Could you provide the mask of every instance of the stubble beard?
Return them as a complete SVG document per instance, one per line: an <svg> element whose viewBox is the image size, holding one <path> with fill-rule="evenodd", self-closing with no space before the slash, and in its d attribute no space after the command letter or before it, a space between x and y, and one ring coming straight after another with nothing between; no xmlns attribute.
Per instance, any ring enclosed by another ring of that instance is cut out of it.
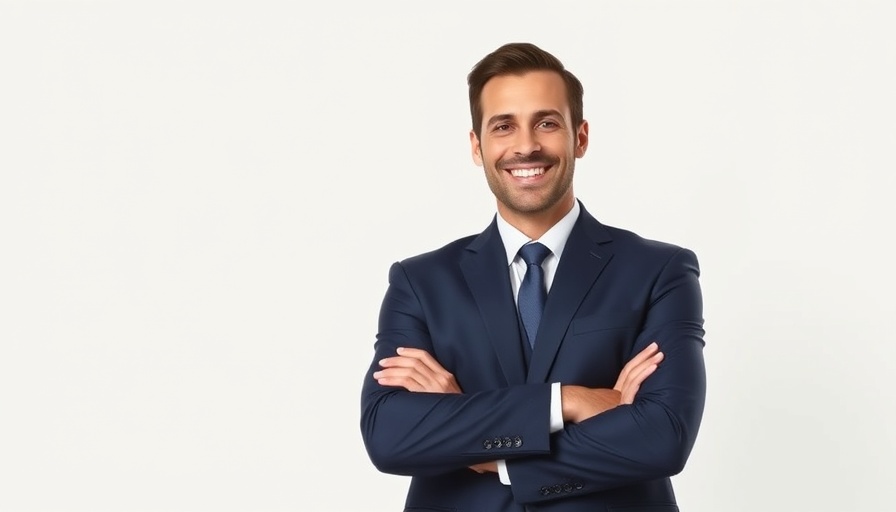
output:
<svg viewBox="0 0 896 512"><path fill-rule="evenodd" d="M500 173L507 172L496 168L489 170L486 174L488 184L497 201L506 208L515 213L528 215L541 213L548 211L559 203L572 187L574 171L574 161L570 161L565 172L561 177L561 181L553 183L539 194L524 192L520 194L506 186L500 179ZM548 172L558 172L557 168Z"/></svg>

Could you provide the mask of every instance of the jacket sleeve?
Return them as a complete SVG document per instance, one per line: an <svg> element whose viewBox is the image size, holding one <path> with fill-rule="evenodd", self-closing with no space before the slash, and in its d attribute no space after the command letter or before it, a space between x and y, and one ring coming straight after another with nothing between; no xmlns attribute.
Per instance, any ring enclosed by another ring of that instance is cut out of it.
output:
<svg viewBox="0 0 896 512"><path fill-rule="evenodd" d="M660 272L652 289L643 327L637 338L632 356L654 341L658 342L665 358L658 368L641 386L634 403L617 407L577 424L566 423L564 430L551 436L551 455L508 460L507 467L515 500L521 503L532 503L566 498L648 480L672 476L682 470L694 444L703 413L706 387L703 348L702 296L698 281L699 271L696 257L690 250L682 249L673 255Z"/></svg>
<svg viewBox="0 0 896 512"><path fill-rule="evenodd" d="M397 347L415 347L434 353L422 306L401 264L395 263L389 271L389 285L381 309L374 358L364 378L361 401L361 433L370 459L380 471L400 475L433 475L463 468L482 462L524 456L547 454L550 450L549 424L550 384L530 384L466 394L413 393L400 388L380 386L371 374L380 369L378 361L395 355ZM542 417L545 421L532 421Z"/></svg>

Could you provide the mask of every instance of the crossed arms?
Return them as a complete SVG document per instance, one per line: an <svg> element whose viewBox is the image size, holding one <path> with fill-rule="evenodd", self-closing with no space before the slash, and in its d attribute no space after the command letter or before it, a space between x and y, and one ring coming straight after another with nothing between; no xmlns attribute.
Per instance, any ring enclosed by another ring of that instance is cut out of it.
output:
<svg viewBox="0 0 896 512"><path fill-rule="evenodd" d="M670 257L653 283L641 330L634 341L632 353L637 352L622 369L613 388L597 389L566 383L561 388L564 430L550 435L547 416L550 406L550 384L524 384L464 394L454 376L435 357L423 309L402 266L393 266L381 320L377 356L363 387L362 433L372 461L383 472L410 475L434 475L468 468L481 472L494 470L494 459L506 459L515 500L523 504L564 498L563 494L543 495L538 488L561 477L573 480L579 493L594 492L676 474L682 470L695 440L703 410L705 383L702 353L702 309L696 260L691 251L681 250ZM482 450L481 440L496 432L512 432L526 439L519 449L498 453Z"/></svg>
<svg viewBox="0 0 896 512"><path fill-rule="evenodd" d="M656 343L652 343L626 364L612 389L567 385L561 386L561 397L563 421L577 423L581 422L622 404L632 404L642 382L654 372L663 358L663 354ZM381 386L400 387L412 392L459 394L463 393L454 376L440 365L429 353L421 349L398 347L396 356L382 359L379 363L383 370L373 372L373 376ZM498 471L496 460L470 466L471 470L481 473Z"/></svg>

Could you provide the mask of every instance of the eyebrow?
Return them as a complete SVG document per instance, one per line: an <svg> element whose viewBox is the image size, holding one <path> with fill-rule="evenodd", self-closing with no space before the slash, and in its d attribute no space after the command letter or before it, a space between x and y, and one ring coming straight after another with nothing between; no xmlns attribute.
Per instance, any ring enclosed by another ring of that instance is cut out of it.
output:
<svg viewBox="0 0 896 512"><path fill-rule="evenodd" d="M532 118L542 118L550 116L555 116L563 118L562 114L558 111L554 109L545 109L534 112ZM515 116L511 114L498 114L493 116L487 121L486 126L490 126L494 123L513 120Z"/></svg>

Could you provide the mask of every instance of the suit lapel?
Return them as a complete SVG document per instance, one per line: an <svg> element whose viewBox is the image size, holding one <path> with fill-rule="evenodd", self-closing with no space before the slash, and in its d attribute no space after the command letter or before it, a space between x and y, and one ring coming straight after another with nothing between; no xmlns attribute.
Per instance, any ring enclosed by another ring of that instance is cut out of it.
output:
<svg viewBox="0 0 896 512"><path fill-rule="evenodd" d="M611 241L609 233L583 208L563 250L558 268L548 296L536 340L526 382L533 383L545 382L552 367L563 338L582 301L595 284L597 279L611 259L613 254L606 243Z"/></svg>
<svg viewBox="0 0 896 512"><path fill-rule="evenodd" d="M504 246L494 220L491 225L467 247L460 261L460 265L468 286L473 296L482 319L487 329L489 338L508 384L521 384L525 382L525 362L523 357L518 318L509 277L509 271Z"/></svg>

